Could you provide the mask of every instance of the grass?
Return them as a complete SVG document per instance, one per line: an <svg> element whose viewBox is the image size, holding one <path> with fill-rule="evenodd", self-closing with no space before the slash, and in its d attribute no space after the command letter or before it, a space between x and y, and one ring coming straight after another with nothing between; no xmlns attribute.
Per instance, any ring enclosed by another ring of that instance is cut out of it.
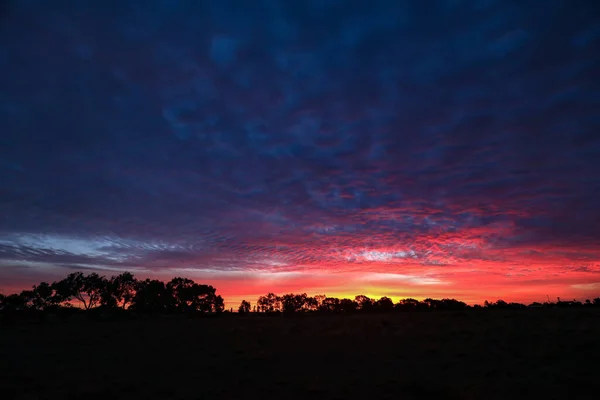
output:
<svg viewBox="0 0 600 400"><path fill-rule="evenodd" d="M349 398L434 399L596 398L600 385L597 379L600 355L600 312L596 310L544 310L405 313L385 315L306 315L294 317L232 316L193 319L172 317L111 321L93 321L73 319L65 321L23 322L0 327L0 397L4 399L145 399L149 398L196 399L299 399L310 398L345 399Z"/></svg>

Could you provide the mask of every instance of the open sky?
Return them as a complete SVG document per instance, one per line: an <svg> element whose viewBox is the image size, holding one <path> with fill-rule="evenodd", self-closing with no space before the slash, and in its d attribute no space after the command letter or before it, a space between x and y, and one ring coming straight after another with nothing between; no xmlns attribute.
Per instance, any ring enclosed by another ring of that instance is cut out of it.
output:
<svg viewBox="0 0 600 400"><path fill-rule="evenodd" d="M108 276L128 269L140 278L184 276L214 285L231 305L267 293L307 292L339 296L452 297L472 303L500 299L525 302L600 296L600 3L595 1L529 1L271 0L235 1L117 0L79 1L14 0L1 2L0 17L0 292L17 291L43 280L56 280L75 270L97 271Z"/></svg>

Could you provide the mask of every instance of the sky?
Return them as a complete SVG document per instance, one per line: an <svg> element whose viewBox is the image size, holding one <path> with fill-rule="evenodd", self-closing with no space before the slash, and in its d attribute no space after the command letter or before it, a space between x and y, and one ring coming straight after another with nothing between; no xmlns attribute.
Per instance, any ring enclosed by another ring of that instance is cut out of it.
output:
<svg viewBox="0 0 600 400"><path fill-rule="evenodd" d="M129 270L139 278L184 276L214 286L230 305L268 293L303 292L343 297L363 294L375 297L455 298L471 303L500 299L523 302L600 297L600 4L594 1L452 0L441 1L331 0L276 1L124 0L80 1L10 0L0 11L0 292L18 291L42 280L53 281L75 271L96 272L108 276Z"/></svg>

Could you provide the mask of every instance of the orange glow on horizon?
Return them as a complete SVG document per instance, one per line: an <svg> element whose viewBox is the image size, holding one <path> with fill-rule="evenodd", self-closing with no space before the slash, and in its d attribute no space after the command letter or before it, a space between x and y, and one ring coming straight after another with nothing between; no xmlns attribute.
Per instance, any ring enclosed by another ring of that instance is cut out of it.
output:
<svg viewBox="0 0 600 400"><path fill-rule="evenodd" d="M415 235L408 244L391 237L382 237L375 243L349 235L314 237L280 235L278 239L281 243L269 245L286 247L288 251L256 252L245 258L226 257L222 254L194 255L189 259L165 265L163 260L150 260L144 265L130 270L138 279L153 278L165 281L177 276L186 277L198 282L213 285L225 301L227 308L236 308L243 299L254 304L259 296L272 292L279 295L290 293L322 294L340 298L353 298L361 293L375 299L386 295L395 301L404 298L453 298L471 304L482 304L485 300L494 301L500 299L522 303L543 302L548 299L582 300L600 297L600 249L594 244L528 245L516 243L504 244L496 238L513 236L518 233L512 225L507 225L470 228L455 232L440 232ZM42 281L50 282L61 279L69 272L63 268L33 264L37 274L22 274L18 267L14 267L14 276L10 267L3 267L5 278L0 286L0 292L7 293L18 292ZM126 267L104 269L100 265L96 272L107 277L128 269ZM231 260L237 263L234 268L220 265L221 260ZM260 248L267 243L264 238L258 238L252 245ZM202 266L213 265L210 269Z"/></svg>

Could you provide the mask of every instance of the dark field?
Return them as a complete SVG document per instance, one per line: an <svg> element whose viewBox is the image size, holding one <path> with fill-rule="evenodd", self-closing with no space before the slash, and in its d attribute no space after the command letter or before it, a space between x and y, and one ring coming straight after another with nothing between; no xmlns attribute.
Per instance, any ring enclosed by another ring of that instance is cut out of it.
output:
<svg viewBox="0 0 600 400"><path fill-rule="evenodd" d="M520 398L561 399L599 398L600 314L597 310L537 310L448 313L442 312L336 316L307 315L290 317L237 316L191 319L181 317L114 321L69 320L39 323L25 322L0 327L0 398L5 399L117 399L156 398L193 399L220 398L227 399L374 398L407 399L415 398L487 399Z"/></svg>

